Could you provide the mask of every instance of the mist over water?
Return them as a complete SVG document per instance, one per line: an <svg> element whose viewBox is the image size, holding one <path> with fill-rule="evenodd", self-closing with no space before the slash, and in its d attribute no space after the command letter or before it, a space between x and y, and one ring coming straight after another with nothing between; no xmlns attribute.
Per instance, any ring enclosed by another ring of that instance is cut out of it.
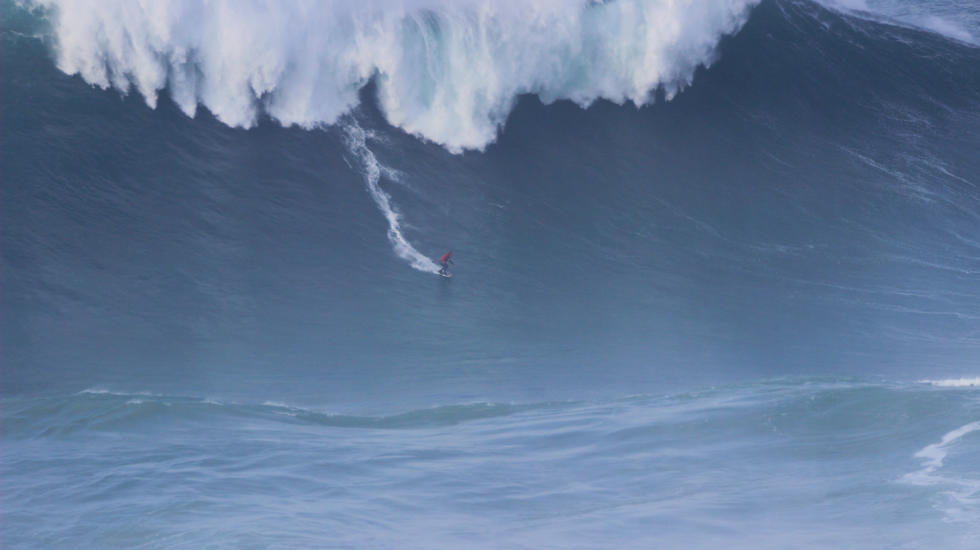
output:
<svg viewBox="0 0 980 550"><path fill-rule="evenodd" d="M888 3L758 2L547 2L175 3L59 2L0 3L0 495L0 545L7 547L230 547L743 548L975 548L980 541L980 429L980 59L968 4ZM953 20L969 37L905 19L905 12ZM453 279L437 277L435 257L454 249Z"/></svg>

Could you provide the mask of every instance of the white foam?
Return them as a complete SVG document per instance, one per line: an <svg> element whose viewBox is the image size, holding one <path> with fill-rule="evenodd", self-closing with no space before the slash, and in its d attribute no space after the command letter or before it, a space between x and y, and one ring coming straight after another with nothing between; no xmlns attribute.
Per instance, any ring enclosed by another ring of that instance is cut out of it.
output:
<svg viewBox="0 0 980 550"><path fill-rule="evenodd" d="M959 427L943 436L939 442L928 445L914 455L922 461L922 469L909 473L902 477L902 481L913 485L942 488L939 493L943 498L936 499L935 505L945 516L947 521L967 523L974 525L980 520L980 481L960 474L943 474L942 468L950 449L965 436L980 429L980 420Z"/></svg>
<svg viewBox="0 0 980 550"><path fill-rule="evenodd" d="M416 270L431 273L438 273L439 267L435 262L422 254L409 243L402 233L400 225L400 215L392 205L390 197L380 186L380 177L382 172L389 174L396 173L381 165L371 150L367 147L367 140L371 134L359 126L355 120L351 119L345 123L344 130L345 139L349 149L361 164L368 190L374 201L388 222L387 236L396 254L407 261Z"/></svg>
<svg viewBox="0 0 980 550"><path fill-rule="evenodd" d="M977 497L980 492L980 481L959 475L943 474L941 470L951 448L965 436L980 429L980 421L976 421L960 427L945 434L939 442L927 446L916 453L915 457L921 460L922 468L903 476L902 481L913 485L924 486L934 486L946 488L940 493L948 498L937 501L936 505L945 515L949 521L975 523L980 517L978 506L980 502Z"/></svg>
<svg viewBox="0 0 980 550"><path fill-rule="evenodd" d="M160 396L157 394L145 391L127 392L122 392L96 387L80 390L77 395L89 394L96 395L130 396Z"/></svg>
<svg viewBox="0 0 980 550"><path fill-rule="evenodd" d="M976 377L972 378L943 379L939 380L921 380L920 383L928 384L939 387L976 387L980 388L980 377Z"/></svg>
<svg viewBox="0 0 980 550"><path fill-rule="evenodd" d="M980 430L980 420L963 426L952 431L944 435L940 442L927 446L915 454L916 458L923 459L924 468L920 472L930 474L942 467L944 461L947 455L949 446L964 436L974 431Z"/></svg>
<svg viewBox="0 0 980 550"><path fill-rule="evenodd" d="M385 116L394 125L454 150L481 149L494 139L519 94L536 93L545 103L566 98L584 106L602 97L615 102L648 103L659 85L669 98L690 82L696 67L711 62L720 36L738 30L756 0L622 0L611 2L591 0L321 0L237 0L233 2L198 0L135 2L131 0L27 0L50 9L59 69L103 88L136 89L153 108L164 88L186 114L193 117L200 103L228 125L251 127L262 111L285 125L310 127L334 123L358 104L358 92L372 77L376 79L378 101Z"/></svg>

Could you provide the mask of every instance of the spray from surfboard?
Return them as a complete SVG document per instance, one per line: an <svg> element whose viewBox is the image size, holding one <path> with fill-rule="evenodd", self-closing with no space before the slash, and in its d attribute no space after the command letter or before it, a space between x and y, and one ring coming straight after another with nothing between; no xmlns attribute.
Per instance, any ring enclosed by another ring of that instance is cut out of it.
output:
<svg viewBox="0 0 980 550"><path fill-rule="evenodd" d="M349 150L361 166L367 188L372 198L388 222L387 236L397 256L405 260L416 270L429 273L437 274L440 268L435 262L418 251L404 236L401 229L401 217L392 204L390 195L381 188L380 183L382 173L393 173L379 162L366 143L373 135L361 127L353 117L348 117L342 127L346 144Z"/></svg>

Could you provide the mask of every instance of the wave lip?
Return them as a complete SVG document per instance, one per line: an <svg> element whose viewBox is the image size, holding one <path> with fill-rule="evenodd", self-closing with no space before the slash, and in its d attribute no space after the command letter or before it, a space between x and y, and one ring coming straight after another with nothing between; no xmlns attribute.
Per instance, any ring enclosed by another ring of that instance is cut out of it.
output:
<svg viewBox="0 0 980 550"><path fill-rule="evenodd" d="M547 103L566 98L584 106L600 98L642 105L652 100L651 92L661 86L668 99L689 83L697 66L711 63L719 37L737 31L758 0L622 0L614 2L544 0L532 3L483 0L412 0L349 2L318 2L246 0L230 3L200 1L135 3L125 0L28 0L47 9L52 19L59 69L102 88L115 88L125 93L134 87L152 109L164 88L186 115L193 117L200 103L227 125L251 127L263 113L285 125L312 127L334 123L358 104L358 91L374 78L381 110L391 124L455 151L481 149L494 140L519 94L534 93Z"/></svg>

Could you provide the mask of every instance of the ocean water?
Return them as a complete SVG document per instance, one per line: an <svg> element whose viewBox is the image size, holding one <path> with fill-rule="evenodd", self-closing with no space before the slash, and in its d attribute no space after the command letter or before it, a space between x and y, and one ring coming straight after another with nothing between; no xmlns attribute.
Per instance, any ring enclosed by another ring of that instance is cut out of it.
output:
<svg viewBox="0 0 980 550"><path fill-rule="evenodd" d="M0 545L4 548L980 548L980 18L973 2L783 0L539 2L417 0L348 2L166 2L0 1ZM435 258L454 250L453 279L437 277Z"/></svg>

